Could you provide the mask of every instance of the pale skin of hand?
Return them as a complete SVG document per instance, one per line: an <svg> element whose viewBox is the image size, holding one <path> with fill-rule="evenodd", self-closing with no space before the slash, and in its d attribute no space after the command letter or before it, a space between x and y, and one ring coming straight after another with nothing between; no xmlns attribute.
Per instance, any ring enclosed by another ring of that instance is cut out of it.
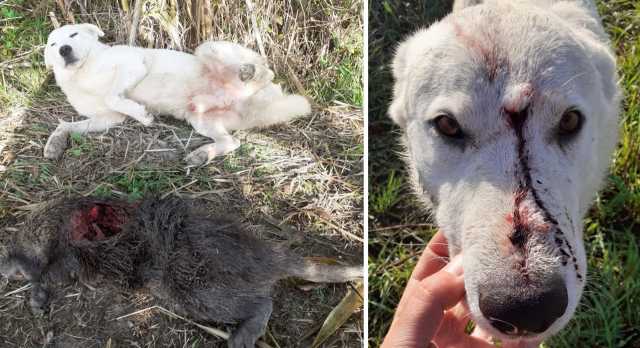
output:
<svg viewBox="0 0 640 348"><path fill-rule="evenodd" d="M427 245L411 276L396 310L393 321L381 347L386 348L424 348L428 347L451 348L495 348L489 335L478 327L469 335L465 334L464 330L470 318L470 314L465 298L462 262L462 255L457 255L447 264L448 248L446 239L442 233L438 231ZM503 342L502 348L534 348L539 346L539 342Z"/></svg>

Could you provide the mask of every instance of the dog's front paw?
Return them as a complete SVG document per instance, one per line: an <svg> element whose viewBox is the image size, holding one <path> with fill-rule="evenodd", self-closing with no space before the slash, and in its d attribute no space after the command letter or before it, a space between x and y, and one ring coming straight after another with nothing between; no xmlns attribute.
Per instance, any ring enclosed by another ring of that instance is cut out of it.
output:
<svg viewBox="0 0 640 348"><path fill-rule="evenodd" d="M207 145L204 146L199 148L195 150L190 153L185 157L185 161L188 165L193 166L200 166L204 164L208 161L209 157L208 152L206 148L203 148Z"/></svg>
<svg viewBox="0 0 640 348"><path fill-rule="evenodd" d="M67 147L69 134L63 131L59 131L55 130L50 136L44 148L44 157L48 159L57 159L61 157Z"/></svg>

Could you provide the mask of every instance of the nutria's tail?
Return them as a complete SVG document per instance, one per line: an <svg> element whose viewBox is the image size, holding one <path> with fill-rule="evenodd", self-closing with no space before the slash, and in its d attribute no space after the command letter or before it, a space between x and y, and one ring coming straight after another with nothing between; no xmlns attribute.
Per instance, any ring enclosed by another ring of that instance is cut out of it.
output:
<svg viewBox="0 0 640 348"><path fill-rule="evenodd" d="M292 270L292 276L301 278L309 281L323 283L334 283L347 282L363 278L363 266L349 266L326 264L317 263L311 260L305 259L303 263L298 267Z"/></svg>

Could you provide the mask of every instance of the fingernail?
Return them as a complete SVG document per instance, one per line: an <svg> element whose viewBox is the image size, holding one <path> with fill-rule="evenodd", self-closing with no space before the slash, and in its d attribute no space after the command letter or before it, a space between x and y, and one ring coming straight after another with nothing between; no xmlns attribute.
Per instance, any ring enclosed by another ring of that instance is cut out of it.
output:
<svg viewBox="0 0 640 348"><path fill-rule="evenodd" d="M463 259L462 255L458 255L451 259L450 261L443 269L444 271L453 275L458 276L462 275L463 271L463 267L462 263Z"/></svg>

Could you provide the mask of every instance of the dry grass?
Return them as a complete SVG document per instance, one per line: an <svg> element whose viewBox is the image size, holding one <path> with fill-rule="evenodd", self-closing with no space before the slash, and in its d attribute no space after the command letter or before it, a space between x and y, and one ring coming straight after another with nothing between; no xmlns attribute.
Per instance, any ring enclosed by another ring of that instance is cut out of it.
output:
<svg viewBox="0 0 640 348"><path fill-rule="evenodd" d="M337 257L348 263L362 262L363 121L361 111L361 1L332 4L321 1L217 1L203 12L188 11L184 1L144 0L136 44L152 47L179 47L189 52L203 38L232 40L261 51L256 42L260 41L277 77L289 90L307 94L317 102L313 114L282 126L236 133L243 144L240 149L201 168L186 168L182 158L206 139L194 133L187 125L164 116L149 128L131 121L102 134L74 138L61 161L46 161L42 156L43 145L59 119L69 120L78 117L42 65L41 48L52 25L47 13L53 12L62 25L70 21L97 23L107 34L103 42L126 44L135 5L102 1L45 1L3 0L0 20L0 185L0 246L16 231L29 208L48 199L73 194L127 197L133 200L148 192L200 197L233 210L253 222L272 226L273 238L289 240L301 254ZM57 293L49 317L33 318L25 302L28 291L11 292L25 285L19 281L0 285L0 346L128 346L224 346L224 342L187 323L150 311L119 320L113 319L154 305L152 298L144 292L124 293L104 286L74 284ZM275 347L308 345L325 317L346 293L346 285L325 285L306 290L290 281L276 289L276 305L265 341ZM326 342L326 346L362 346L362 312ZM247 11L247 3L255 6L255 11ZM210 23L203 14L209 12Z"/></svg>

